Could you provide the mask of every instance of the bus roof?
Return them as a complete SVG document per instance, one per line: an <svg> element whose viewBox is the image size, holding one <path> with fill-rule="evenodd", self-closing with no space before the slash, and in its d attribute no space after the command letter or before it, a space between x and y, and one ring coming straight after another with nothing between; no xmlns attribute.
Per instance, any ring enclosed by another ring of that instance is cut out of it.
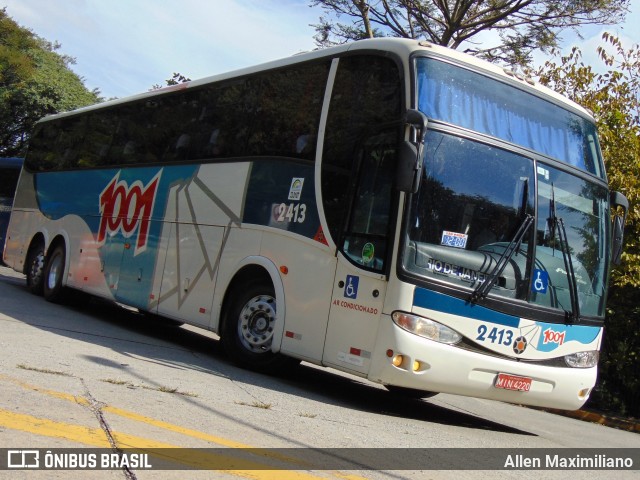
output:
<svg viewBox="0 0 640 480"><path fill-rule="evenodd" d="M187 82L84 107L71 111L47 116L39 121L46 121L96 109L108 108L112 106L168 93L253 74L268 70L280 68L311 60L334 57L350 51L373 51L388 52L396 54L401 58L408 59L412 53L423 52L430 56L450 60L462 65L469 66L481 73L486 73L515 85L534 94L591 118L591 114L581 106L556 92L522 75L462 52L428 42L410 39L390 38L375 38L362 40L334 47L295 55L281 59Z"/></svg>

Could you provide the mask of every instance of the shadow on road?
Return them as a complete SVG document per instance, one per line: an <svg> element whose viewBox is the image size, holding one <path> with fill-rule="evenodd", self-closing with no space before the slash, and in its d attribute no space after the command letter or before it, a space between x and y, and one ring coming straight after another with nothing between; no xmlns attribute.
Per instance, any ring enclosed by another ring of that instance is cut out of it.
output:
<svg viewBox="0 0 640 480"><path fill-rule="evenodd" d="M87 343L87 354L82 357L100 366L119 369L127 374L127 364L92 355L91 344L112 349L123 356L158 364L168 368L196 370L207 374L225 377L231 380L350 409L444 425L529 436L535 434L463 412L431 403L427 400L410 399L399 396L354 377L335 374L328 370L305 364L300 364L276 376L270 376L244 370L235 366L226 358L218 341L206 332L201 333L158 321L158 318L148 317L103 300L73 292L65 305L54 305L29 293L23 281L3 274L0 270L0 283L4 284L3 290L16 299L9 308L4 301L0 312L36 328ZM220 414L214 407L194 398L184 398L200 408ZM33 304L28 313L21 312L16 306L26 302ZM68 315L69 309L79 313L81 320Z"/></svg>

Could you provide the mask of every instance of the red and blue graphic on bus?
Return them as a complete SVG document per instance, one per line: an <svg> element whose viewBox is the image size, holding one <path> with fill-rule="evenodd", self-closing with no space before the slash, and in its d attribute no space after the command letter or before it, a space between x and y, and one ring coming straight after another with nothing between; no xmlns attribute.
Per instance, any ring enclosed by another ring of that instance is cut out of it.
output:
<svg viewBox="0 0 640 480"><path fill-rule="evenodd" d="M198 178L200 165L179 166L149 167L122 169L51 172L35 175L37 198L41 212L50 219L56 220L68 215L79 216L93 234L98 250L105 279L116 300L141 308L147 308L152 286L162 228L166 218L170 192L186 188ZM316 207L313 166L295 162L273 161L253 161L246 184L228 185L229 189L247 189L243 212L238 212L239 205L228 206L216 199L221 210L228 213L230 221L248 223L274 227L311 238L315 237L320 228L319 216ZM211 224L211 219L198 219L206 224ZM69 191L68 185L74 185L73 191ZM59 195L66 190L68 195Z"/></svg>
<svg viewBox="0 0 640 480"><path fill-rule="evenodd" d="M158 244L170 188L193 177L198 169L197 164L170 168L147 167L131 169L94 170L55 172L35 175L37 198L41 212L50 219L56 220L68 215L77 215L86 223L95 237L104 272L110 272L118 277L111 285L115 299L142 308L146 307L152 286L154 270L158 252ZM69 191L68 185L74 185L73 191ZM59 195L66 190L68 195Z"/></svg>

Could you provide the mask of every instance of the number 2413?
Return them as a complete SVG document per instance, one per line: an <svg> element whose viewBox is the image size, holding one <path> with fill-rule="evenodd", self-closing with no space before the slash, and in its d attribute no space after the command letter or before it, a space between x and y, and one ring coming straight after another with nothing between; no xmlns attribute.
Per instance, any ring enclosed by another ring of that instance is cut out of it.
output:
<svg viewBox="0 0 640 480"><path fill-rule="evenodd" d="M513 332L510 330L502 329L498 330L495 326L489 332L489 328L485 325L480 325L478 328L478 336L476 339L484 342L488 340L492 343L496 343L502 344L507 346L512 344L513 337Z"/></svg>
<svg viewBox="0 0 640 480"><path fill-rule="evenodd" d="M289 204L281 203L277 208L277 222L285 222L304 223L306 216L306 204Z"/></svg>

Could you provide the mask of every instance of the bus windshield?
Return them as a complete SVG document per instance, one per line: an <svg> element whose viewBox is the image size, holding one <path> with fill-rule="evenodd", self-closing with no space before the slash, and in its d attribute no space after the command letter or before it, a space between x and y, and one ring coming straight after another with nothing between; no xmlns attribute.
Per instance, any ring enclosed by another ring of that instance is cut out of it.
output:
<svg viewBox="0 0 640 480"><path fill-rule="evenodd" d="M491 288L491 294L525 301L571 313L577 302L581 315L592 317L603 317L606 286L608 222L606 189L515 153L468 139L431 130L426 136L423 175L419 192L412 198L404 259L404 266L410 273L457 287L461 290L476 289L485 282L527 218L534 215L536 202L538 215L535 228L529 228ZM559 228L553 228L554 211L556 219L562 219L567 245L562 245ZM571 282L575 278L578 299L571 301ZM568 275L567 263L572 265L575 277ZM535 237L535 249L529 246ZM529 255L536 253L532 262Z"/></svg>
<svg viewBox="0 0 640 480"><path fill-rule="evenodd" d="M418 108L431 119L446 122L507 141L556 159L602 178L605 174L594 123L541 98L475 72L433 59L417 58Z"/></svg>

